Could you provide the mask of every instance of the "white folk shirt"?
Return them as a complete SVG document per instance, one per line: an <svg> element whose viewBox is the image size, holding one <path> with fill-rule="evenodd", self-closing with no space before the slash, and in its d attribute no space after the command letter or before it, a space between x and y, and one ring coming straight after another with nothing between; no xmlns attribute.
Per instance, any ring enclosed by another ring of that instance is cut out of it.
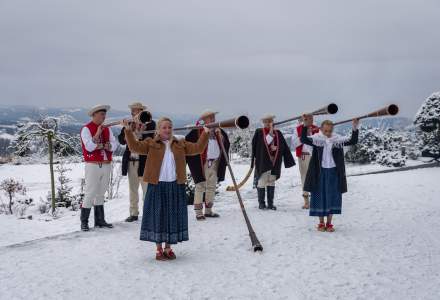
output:
<svg viewBox="0 0 440 300"><path fill-rule="evenodd" d="M87 127L83 127L81 131L81 139L84 144L85 147L88 152L92 152L95 151L98 146L93 140L93 138L90 131ZM113 152L117 149L118 145L118 143L115 138L111 130L111 128L107 128L109 129L109 142L111 146L111 152ZM100 150L103 152L104 161L108 160L105 149Z"/></svg>
<svg viewBox="0 0 440 300"><path fill-rule="evenodd" d="M350 137L342 137L338 135L334 134L333 136L329 138L325 136L321 133L308 137L313 140L313 145L323 148L323 152L321 166L327 169L331 168L335 168L336 166L333 156L333 151L332 151L334 147L343 147L343 144L349 140L350 140Z"/></svg>
<svg viewBox="0 0 440 300"><path fill-rule="evenodd" d="M165 141L162 143L164 143L166 147L165 152L162 163L160 172L159 181L166 182L172 182L176 181L176 166L173 152L171 151L170 142L171 141Z"/></svg>
<svg viewBox="0 0 440 300"><path fill-rule="evenodd" d="M215 139L209 139L207 153L207 159L210 160L217 160L220 156L220 148L218 144L217 139L213 138Z"/></svg>
<svg viewBox="0 0 440 300"><path fill-rule="evenodd" d="M269 134L267 134L266 137L266 141L267 145L269 145L273 142L274 138Z"/></svg>

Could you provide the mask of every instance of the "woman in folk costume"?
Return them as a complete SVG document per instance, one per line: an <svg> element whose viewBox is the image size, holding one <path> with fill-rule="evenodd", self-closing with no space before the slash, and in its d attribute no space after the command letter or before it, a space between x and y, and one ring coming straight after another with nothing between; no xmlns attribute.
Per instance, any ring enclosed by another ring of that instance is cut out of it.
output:
<svg viewBox="0 0 440 300"><path fill-rule="evenodd" d="M102 127L110 107L109 105L97 105L90 110L88 115L93 119L83 127L80 134L83 154L85 163L85 193L84 200L81 207L81 214L80 218L82 231L89 231L88 221L92 206L94 209L94 215L95 227L101 227L111 228L114 226L105 221L104 206L104 201L105 193L108 189L110 178L112 157L113 151L117 149L118 144L110 128L108 127Z"/></svg>
<svg viewBox="0 0 440 300"><path fill-rule="evenodd" d="M323 121L320 133L312 136L307 136L307 132L303 130L301 138L302 143L309 145L313 147L313 153L306 178L304 190L311 192L310 216L319 217L319 224L317 228L320 231L334 232L334 227L332 223L332 218L334 214L341 214L342 204L342 194L347 192L347 183L345 171L344 151L343 147L357 144L358 140L358 128L359 120L354 119L352 133L350 137L340 136L333 133L333 123L330 121ZM304 122L307 127L312 125L312 119L310 115L303 115ZM327 217L327 222L325 223L324 217Z"/></svg>
<svg viewBox="0 0 440 300"><path fill-rule="evenodd" d="M196 213L196 219L200 221L205 220L205 218L215 218L220 216L213 211L214 201L217 185L220 182L224 181L227 166L226 161L222 153L220 143L222 143L227 153L229 152L230 144L228 136L224 130L218 128L211 131L208 145L202 154L193 156L187 156L187 162L195 184L194 209ZM213 123L216 121L215 116L217 112L207 110L200 117L196 125ZM188 133L185 139L190 142L196 142L203 130L195 129ZM205 201L205 211L203 214L203 198Z"/></svg>
<svg viewBox="0 0 440 300"><path fill-rule="evenodd" d="M189 240L188 231L187 198L185 189L186 175L186 155L198 155L203 152L208 143L210 129L205 128L197 143L193 143L182 140L178 140L173 135L173 125L171 120L167 118L162 118L158 121L156 136L139 142L131 130L128 120L123 122L125 128L126 140L129 147L133 152L147 156L143 180L148 183L148 187L144 203L140 240L155 242L157 247L156 260L172 260L176 257L170 245Z"/></svg>
<svg viewBox="0 0 440 300"><path fill-rule="evenodd" d="M304 205L301 207L304 209L309 209L310 203L310 193L304 190L305 180L309 165L312 155L313 147L310 146L301 142L301 137L303 130L307 131L307 136L310 136L319 133L319 127L313 124L313 114L312 116L312 122L311 120L312 125L308 127L304 125L304 121L296 127L296 134L293 139L293 145L296 150L296 156L297 156L302 185L303 191Z"/></svg>
<svg viewBox="0 0 440 300"><path fill-rule="evenodd" d="M277 210L274 205L275 185L276 180L280 178L281 172L281 165L284 158L284 167L289 168L295 166L295 161L282 133L273 127L273 123L275 116L271 115L268 115L262 118L262 120L264 127L256 130L252 141L252 148L251 167L255 167L255 178L257 182L257 186L259 206L260 209L266 209ZM265 199L266 189L267 191L267 205L266 207Z"/></svg>

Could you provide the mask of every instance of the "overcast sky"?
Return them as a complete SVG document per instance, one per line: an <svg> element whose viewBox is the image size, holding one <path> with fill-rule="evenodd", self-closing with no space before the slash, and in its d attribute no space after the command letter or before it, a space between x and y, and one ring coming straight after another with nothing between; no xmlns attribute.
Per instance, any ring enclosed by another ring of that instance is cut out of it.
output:
<svg viewBox="0 0 440 300"><path fill-rule="evenodd" d="M269 111L284 117L315 109L332 101L339 104L342 117L365 113L389 103L400 104L403 116L412 116L425 98L440 88L440 0L366 0L362 1L344 0L288 0L284 1L232 0L119 1L0 0L0 104L34 104L40 106L89 106L99 103L107 103L121 110L134 99L142 100L154 111L168 111L172 113L197 113L207 108L220 109L226 116L245 112L255 117Z"/></svg>

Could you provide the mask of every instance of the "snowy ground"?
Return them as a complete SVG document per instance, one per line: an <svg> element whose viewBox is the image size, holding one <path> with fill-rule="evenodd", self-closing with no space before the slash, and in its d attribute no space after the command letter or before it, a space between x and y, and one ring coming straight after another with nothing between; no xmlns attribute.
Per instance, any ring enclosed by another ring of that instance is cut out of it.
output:
<svg viewBox="0 0 440 300"><path fill-rule="evenodd" d="M300 209L301 200L297 168L286 170L278 183L277 198L278 212L259 211L256 206L256 196L249 183L242 191L251 220L264 249L262 254L252 252L245 225L234 193L225 192L223 184L216 206L222 218L197 224L190 209L190 241L175 247L178 261L161 263L154 261L154 245L139 241L139 224L128 224L121 222L127 215L126 182L122 183L120 197L107 203L108 220L117 223L114 230L95 230L89 233L77 232L79 225L77 212L66 213L60 219L48 221L35 215L33 220L19 220L13 216L0 215L0 299L276 299L440 299L440 244L438 224L440 208L438 180L440 169L429 169L349 178L349 193L344 196L343 215L335 218L336 233L318 233L314 228L316 220ZM0 165L0 179L20 174L34 199L47 193L48 179L46 165L18 166ZM72 178L77 185L82 174L82 165L73 165ZM247 172L248 165L238 163L233 165L239 179ZM374 166L364 167L352 166L347 173L370 172Z"/></svg>

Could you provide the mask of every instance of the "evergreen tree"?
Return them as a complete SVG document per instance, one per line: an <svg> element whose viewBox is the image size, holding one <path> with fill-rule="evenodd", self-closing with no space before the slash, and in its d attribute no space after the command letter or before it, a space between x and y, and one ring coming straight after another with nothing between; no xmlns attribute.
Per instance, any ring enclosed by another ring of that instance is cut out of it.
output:
<svg viewBox="0 0 440 300"><path fill-rule="evenodd" d="M440 122L440 92L436 92L427 98L422 105L416 115L414 121L415 126L419 129L421 129L422 143L420 147L420 152L421 150L423 156L432 157L438 157L440 154L440 131L438 127ZM423 128L426 128L427 124L433 124L438 126L434 127L427 131Z"/></svg>

